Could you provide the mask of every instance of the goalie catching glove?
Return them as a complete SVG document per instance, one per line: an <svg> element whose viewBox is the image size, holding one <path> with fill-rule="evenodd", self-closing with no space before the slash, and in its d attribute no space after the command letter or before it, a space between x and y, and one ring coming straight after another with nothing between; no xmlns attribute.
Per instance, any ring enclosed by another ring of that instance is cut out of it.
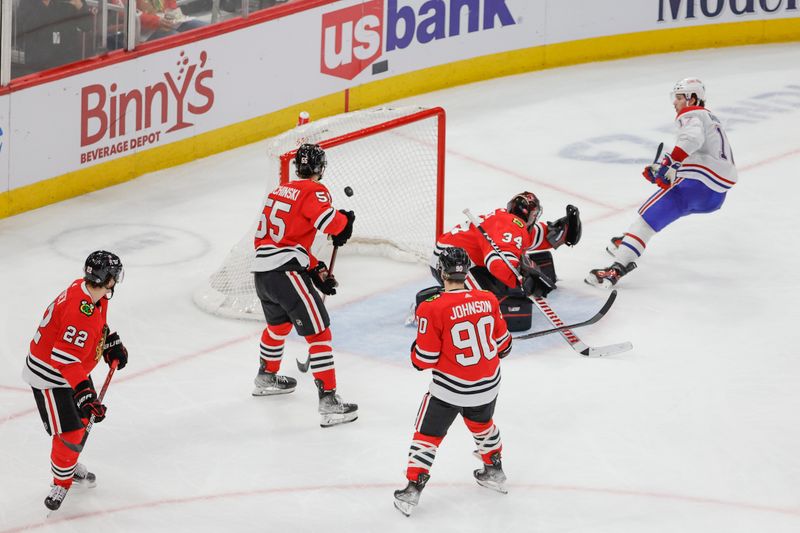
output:
<svg viewBox="0 0 800 533"><path fill-rule="evenodd" d="M315 268L308 270L312 281L319 291L326 295L335 295L338 282L328 269L324 262L319 262Z"/></svg>
<svg viewBox="0 0 800 533"><path fill-rule="evenodd" d="M520 272L523 278L522 284L522 288L526 296L541 297L546 297L550 292L556 288L556 283L540 270L534 261L528 255L523 254L521 262Z"/></svg>
<svg viewBox="0 0 800 533"><path fill-rule="evenodd" d="M332 237L332 244L337 247L344 246L352 235L355 216L354 211L347 211L340 209L339 212L347 218L347 223L340 233Z"/></svg>
<svg viewBox="0 0 800 533"><path fill-rule="evenodd" d="M582 225L578 208L572 205L566 205L566 216L560 218L554 222L548 222L547 242L554 248L557 248L563 244L570 246L576 245L580 240L582 233Z"/></svg>

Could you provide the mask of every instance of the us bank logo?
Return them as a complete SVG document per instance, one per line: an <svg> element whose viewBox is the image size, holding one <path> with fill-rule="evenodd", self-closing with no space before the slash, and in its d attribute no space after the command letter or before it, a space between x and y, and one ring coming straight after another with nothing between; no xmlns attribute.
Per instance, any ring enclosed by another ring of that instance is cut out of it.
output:
<svg viewBox="0 0 800 533"><path fill-rule="evenodd" d="M411 0L371 0L324 14L322 20L321 73L350 80L371 65L373 75L388 71L388 61L384 56L389 52L426 45L432 42L456 37L462 34L491 31L518 23L505 0L441 0L424 2Z"/></svg>

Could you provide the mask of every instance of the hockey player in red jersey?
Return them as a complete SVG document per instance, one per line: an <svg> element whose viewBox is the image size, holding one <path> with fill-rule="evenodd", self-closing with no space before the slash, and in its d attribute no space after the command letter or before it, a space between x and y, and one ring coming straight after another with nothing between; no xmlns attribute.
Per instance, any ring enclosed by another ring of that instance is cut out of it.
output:
<svg viewBox="0 0 800 533"><path fill-rule="evenodd" d="M572 205L567 206L567 215L554 222L538 222L542 212L540 200L532 192L522 192L512 198L505 209L501 208L480 217L482 227L497 245L511 264L519 270L523 254L557 248L564 244L574 246L581 238L581 224L578 210ZM467 287L491 290L497 297L502 297L511 289L520 288L516 275L495 251L475 226L465 223L440 236L437 241L430 265L434 277L441 283L436 271L439 255L446 247L460 247L466 250L473 265L466 279ZM540 296L545 296L555 288L555 281L532 264L526 269L528 292Z"/></svg>
<svg viewBox="0 0 800 533"><path fill-rule="evenodd" d="M127 364L127 351L120 341L118 333L110 333L107 324L108 304L116 286L123 278L123 265L115 254L105 251L96 251L89 255L85 262L83 279L77 279L48 306L30 344L29 351L23 371L23 378L31 387L45 430L52 436L51 463L53 486L44 503L52 511L59 508L73 483L89 487L95 487L96 476L78 461L79 453L69 448L64 441L76 445L82 441L86 425L93 415L95 422L101 422L106 416L106 407L99 402L90 374L102 357L109 366L116 360L120 370Z"/></svg>
<svg viewBox="0 0 800 533"><path fill-rule="evenodd" d="M659 190L644 202L635 219L623 235L612 238L607 250L614 258L614 263L606 268L593 269L585 279L588 284L610 289L624 276L637 267L636 262L646 250L647 244L653 236L678 219L694 213L710 213L719 209L725 201L727 192L739 180L730 144L719 119L705 108L705 85L697 78L686 78L676 83L671 94L675 111L678 133L674 149L659 162L645 167L643 174L646 179L658 186Z"/></svg>
<svg viewBox="0 0 800 533"><path fill-rule="evenodd" d="M310 248L318 231L331 235L334 247L343 246L353 233L354 212L334 209L328 189L321 182L327 163L325 151L316 144L304 144L297 149L294 164L298 179L278 186L267 196L255 237L255 258L253 264L256 291L268 323L261 336L259 370L255 380L254 396L284 394L294 391L297 381L291 377L278 375L284 350L285 340L293 327L307 341L310 365L318 391L321 426L326 427L354 421L357 417L357 404L343 403L336 393L336 378L332 348L329 316L319 292L329 296L335 294L338 283L322 261L315 258Z"/></svg>
<svg viewBox="0 0 800 533"><path fill-rule="evenodd" d="M410 447L407 474L408 483L405 489L394 491L395 507L408 517L418 503L421 492L430 477L429 473L439 447L456 415L461 414L473 437L484 467L473 472L478 484L506 494L501 459L502 444L499 432L492 419L500 382L500 361L511 351L511 338L499 310L498 300L490 291L466 288L465 279L470 267L470 260L465 250L457 247L440 249L437 269L446 289L420 304L417 310L418 328L416 340L411 349L411 363L418 370L431 369L433 374L429 392L425 394L417 417L413 439Z"/></svg>

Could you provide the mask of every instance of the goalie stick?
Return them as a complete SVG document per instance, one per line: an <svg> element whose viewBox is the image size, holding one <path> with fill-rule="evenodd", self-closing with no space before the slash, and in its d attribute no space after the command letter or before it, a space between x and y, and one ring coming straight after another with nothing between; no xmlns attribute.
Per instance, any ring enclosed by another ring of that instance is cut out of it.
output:
<svg viewBox="0 0 800 533"><path fill-rule="evenodd" d="M617 295L617 290L612 290L608 298L600 310L590 318L584 321L568 325L564 325L548 329L525 334L513 337L516 340L522 340L539 337L566 330L569 330L594 324L600 320L606 314L613 304Z"/></svg>
<svg viewBox="0 0 800 533"><path fill-rule="evenodd" d="M588 346L567 327L543 297L529 297L536 307L554 327L550 332L558 332L567 342L573 350L584 356L596 357L621 353L632 349L632 344L627 342L597 347ZM494 251L514 274L521 286L524 280L518 269L514 267L473 215L469 209L465 209L463 212L486 240ZM601 310L602 314L597 315L585 323L579 325L588 325L596 322L605 315L616 298L615 293L607 301ZM533 337L547 334L542 333Z"/></svg>
<svg viewBox="0 0 800 533"><path fill-rule="evenodd" d="M85 428L85 432L80 443L76 444L63 439L59 433L58 435L59 439L69 449L77 453L81 453L86 443L94 423L95 419L94 414L90 418L88 423ZM98 401L102 404L105 395L113 375L117 369L118 361L114 360L111 365L98 397Z"/></svg>

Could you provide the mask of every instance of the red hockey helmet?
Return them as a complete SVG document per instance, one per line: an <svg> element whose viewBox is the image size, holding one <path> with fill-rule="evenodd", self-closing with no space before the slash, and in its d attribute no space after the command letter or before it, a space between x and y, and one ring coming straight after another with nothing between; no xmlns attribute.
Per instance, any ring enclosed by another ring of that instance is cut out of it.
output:
<svg viewBox="0 0 800 533"><path fill-rule="evenodd" d="M535 194L525 191L514 196L507 204L507 211L521 218L526 223L526 227L530 230L540 217L542 210L541 204Z"/></svg>

